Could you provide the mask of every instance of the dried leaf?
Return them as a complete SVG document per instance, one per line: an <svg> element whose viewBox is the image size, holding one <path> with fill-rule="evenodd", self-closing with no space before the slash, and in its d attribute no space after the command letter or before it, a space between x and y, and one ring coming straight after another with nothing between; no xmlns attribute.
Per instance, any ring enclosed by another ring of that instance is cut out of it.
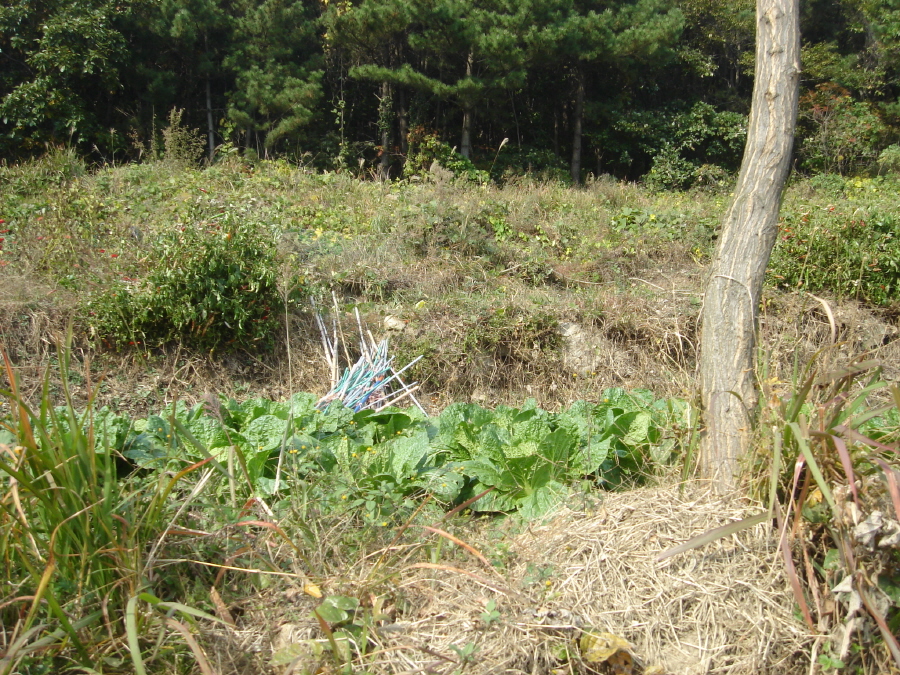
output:
<svg viewBox="0 0 900 675"><path fill-rule="evenodd" d="M601 632L596 633L586 632L581 636L580 645L582 656L585 662L592 664L607 664L614 672L629 675L634 672L634 657L631 645L624 639L611 633Z"/></svg>
<svg viewBox="0 0 900 675"><path fill-rule="evenodd" d="M219 619L231 626L235 626L235 622L233 617L221 597L216 588L214 586L210 588L210 597L215 609L215 612Z"/></svg>

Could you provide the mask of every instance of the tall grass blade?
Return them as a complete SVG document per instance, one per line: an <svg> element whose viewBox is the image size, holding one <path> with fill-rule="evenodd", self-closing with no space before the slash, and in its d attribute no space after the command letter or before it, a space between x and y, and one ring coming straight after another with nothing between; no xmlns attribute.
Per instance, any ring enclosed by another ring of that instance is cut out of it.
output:
<svg viewBox="0 0 900 675"><path fill-rule="evenodd" d="M813 383L818 386L822 386L842 379L851 379L864 372L881 366L881 362L877 360L868 360L830 371L815 379Z"/></svg>
<svg viewBox="0 0 900 675"><path fill-rule="evenodd" d="M816 631L816 627L811 615L810 609L794 564L792 554L787 537L786 532L782 532L780 539L779 545L785 565L785 568L792 591L807 625L811 631Z"/></svg>
<svg viewBox="0 0 900 675"><path fill-rule="evenodd" d="M202 649L186 626L175 619L170 618L165 622L168 626L177 630L182 636L186 643L193 653L197 663L203 675L217 675L210 665Z"/></svg>
<svg viewBox="0 0 900 675"><path fill-rule="evenodd" d="M884 450L894 454L900 453L899 447L887 445L866 436L848 427L840 425L835 427L835 431L843 434L854 440L874 448Z"/></svg>
<svg viewBox="0 0 900 675"><path fill-rule="evenodd" d="M778 490L779 482L783 460L783 440L781 434L776 431L773 434L773 442L774 448L772 465L769 470L769 492L768 513L774 513L775 505L778 499Z"/></svg>
<svg viewBox="0 0 900 675"><path fill-rule="evenodd" d="M172 425L204 456L205 460L211 462L216 469L226 478L231 478L226 468L212 456L204 445L198 441L188 429L184 425L181 421L175 418L173 413L171 420Z"/></svg>
<svg viewBox="0 0 900 675"><path fill-rule="evenodd" d="M10 387L10 393L9 395L11 407L14 411L14 422L17 428L17 436L21 444L32 450L35 446L35 441L30 420L30 413L27 409L22 398L19 394L18 386L18 382L14 372L13 367L4 346L0 343L0 354L2 354L3 361Z"/></svg>
<svg viewBox="0 0 900 675"><path fill-rule="evenodd" d="M35 592L31 607L24 623L25 630L29 629L36 615L38 609L52 577L56 569L56 564L52 557L48 562L42 575Z"/></svg>
<svg viewBox="0 0 900 675"><path fill-rule="evenodd" d="M15 665L18 656L24 656L30 653L45 650L57 644L66 637L66 631L60 627L42 638L29 642L30 638L47 628L47 624L39 624L17 638L8 648L0 662L0 674L7 675ZM72 630L76 632L88 627L102 617L102 611L96 611L71 625Z"/></svg>
<svg viewBox="0 0 900 675"><path fill-rule="evenodd" d="M126 607L125 615L126 635L129 651L136 675L146 675L146 671L140 649L137 616L137 605L138 597L134 596L128 600Z"/></svg>
<svg viewBox="0 0 900 675"><path fill-rule="evenodd" d="M799 448L819 488L827 502L833 511L836 511L836 504L830 488L823 475L808 443L806 435L801 430L800 425L796 422L791 422L786 425L792 432Z"/></svg>
<svg viewBox="0 0 900 675"><path fill-rule="evenodd" d="M855 503L859 506L859 499L852 459L846 444L839 436L831 434L830 437L835 446L844 471L847 477L849 486Z"/></svg>
<svg viewBox="0 0 900 675"><path fill-rule="evenodd" d="M222 620L212 615L184 604L176 602L164 601L149 593L140 593L137 598L146 602L156 608L162 610L166 610L168 615L174 612L180 612L186 616L191 617L209 620L221 624L226 624Z"/></svg>
<svg viewBox="0 0 900 675"><path fill-rule="evenodd" d="M761 514L716 528L691 539L660 554L656 560L661 561L679 554L695 549L736 533L763 523L771 519L770 512Z"/></svg>
<svg viewBox="0 0 900 675"><path fill-rule="evenodd" d="M900 645L887 623L883 615L869 596L867 591L860 587L858 591L863 604L870 615L874 619L891 654L897 667L900 668Z"/></svg>
<svg viewBox="0 0 900 675"><path fill-rule="evenodd" d="M868 396L874 392L886 386L885 382L879 380L868 385L856 396L851 404L842 409L838 406L837 412L825 425L829 429L850 419L858 409L866 404ZM854 420L853 426L858 426L863 422ZM837 396L843 396L842 393Z"/></svg>
<svg viewBox="0 0 900 675"><path fill-rule="evenodd" d="M888 485L896 517L900 521L900 485L898 479L899 472L885 461L880 458L874 458L874 460L882 469L885 475Z"/></svg>

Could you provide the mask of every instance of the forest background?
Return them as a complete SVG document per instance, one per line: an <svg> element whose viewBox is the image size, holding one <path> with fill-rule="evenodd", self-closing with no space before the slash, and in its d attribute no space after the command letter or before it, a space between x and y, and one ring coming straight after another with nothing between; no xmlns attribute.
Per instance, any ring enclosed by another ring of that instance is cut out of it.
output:
<svg viewBox="0 0 900 675"><path fill-rule="evenodd" d="M293 159L319 169L349 168L356 172L395 177L427 169L435 158L456 172L486 171L494 178L528 171L580 182L589 174L644 180L653 187L681 189L724 181L737 170L743 148L754 66L754 4L752 0L369 0L363 2L296 0L22 0L0 8L0 157L10 161L45 153L49 146L68 144L101 163L153 158L161 152L162 134L173 110L182 110L181 125L202 130L207 158L226 152ZM802 3L803 76L795 168L808 172L863 173L900 157L896 143L899 124L900 9L894 0L812 0Z"/></svg>

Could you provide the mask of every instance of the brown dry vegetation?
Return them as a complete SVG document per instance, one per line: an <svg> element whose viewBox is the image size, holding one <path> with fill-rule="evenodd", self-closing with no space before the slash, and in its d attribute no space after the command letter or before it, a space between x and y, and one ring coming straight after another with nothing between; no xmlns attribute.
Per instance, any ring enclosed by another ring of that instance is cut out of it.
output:
<svg viewBox="0 0 900 675"><path fill-rule="evenodd" d="M489 568L461 547L445 555L438 566L417 566L422 551L435 548L437 536L422 532L418 540L375 552L367 559L334 559L324 592L371 598L365 611L372 613L373 602L384 613L367 652L354 666L369 673L453 672L462 665L451 647L472 644L477 648L465 671L473 673L576 673L604 667L580 662L575 643L583 631L609 632L628 640L641 662L631 673L785 673L809 671L809 651L815 641L792 616L792 601L785 591L786 580L771 538L763 527L714 544L700 554L656 562L656 556L672 545L731 520L747 516L752 506L740 500L724 499L697 486L645 488L570 505L545 522L524 527L511 521L486 527L473 523L444 526L493 563ZM318 601L302 592L303 578L241 603L242 630L209 633L207 647L226 675L251 672L247 656L262 672L274 652L287 661L274 672L289 672L290 655L305 667L321 661L310 645L321 633L310 613ZM482 616L489 601L494 600L499 617L487 622ZM384 554L389 562L375 572Z"/></svg>

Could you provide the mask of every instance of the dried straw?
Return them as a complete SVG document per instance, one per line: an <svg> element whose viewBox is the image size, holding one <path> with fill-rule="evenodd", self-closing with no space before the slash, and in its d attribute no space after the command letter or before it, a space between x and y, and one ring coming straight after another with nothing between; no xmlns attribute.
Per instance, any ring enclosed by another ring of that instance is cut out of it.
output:
<svg viewBox="0 0 900 675"><path fill-rule="evenodd" d="M549 674L603 672L578 661L576 641L585 629L613 633L629 641L642 665L631 672L673 673L784 674L811 672L811 652L815 639L793 615L793 603L771 532L764 524L688 553L657 563L658 554L696 535L760 511L745 502L716 495L695 484L682 490L675 486L648 488L607 495L587 509L571 505L541 524L534 524L500 542L506 549L506 568L488 570L478 556L461 546L437 563L419 563L418 545L398 547L389 602L404 606L390 621L383 622L353 669L375 674L450 673L462 666L457 650L476 646L463 672ZM267 625L273 652L309 639L324 641L318 626L295 604L283 619L277 619L269 608L257 618ZM454 533L485 556L498 559L498 522ZM364 557L341 575L341 592L367 579L378 556ZM494 600L500 619L486 624L483 615L489 601ZM299 668L316 668L311 655L295 664ZM558 657L566 647L576 657L564 663ZM307 597L309 609L317 602Z"/></svg>

